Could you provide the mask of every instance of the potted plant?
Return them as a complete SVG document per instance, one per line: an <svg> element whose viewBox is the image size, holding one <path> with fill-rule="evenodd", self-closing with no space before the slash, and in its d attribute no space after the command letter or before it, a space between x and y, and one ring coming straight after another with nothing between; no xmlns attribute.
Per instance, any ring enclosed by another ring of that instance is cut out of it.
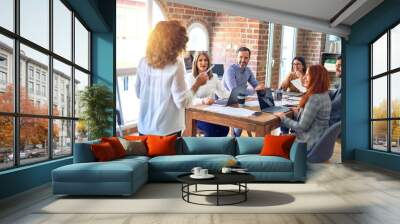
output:
<svg viewBox="0 0 400 224"><path fill-rule="evenodd" d="M81 117L84 121L83 123L87 126L89 140L97 139L106 136L110 136L110 133L106 130L109 130L112 126L113 122L112 118L113 114L113 95L109 88L104 85L100 84L96 84L86 87L80 94L79 105L82 110Z"/></svg>

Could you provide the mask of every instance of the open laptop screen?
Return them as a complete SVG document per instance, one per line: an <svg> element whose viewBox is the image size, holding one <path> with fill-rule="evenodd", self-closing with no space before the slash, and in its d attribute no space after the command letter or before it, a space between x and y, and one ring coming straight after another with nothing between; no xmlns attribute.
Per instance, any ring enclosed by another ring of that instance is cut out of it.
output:
<svg viewBox="0 0 400 224"><path fill-rule="evenodd" d="M267 88L268 89L262 90L257 91L257 94L261 110L268 107L275 106L273 97L271 89Z"/></svg>

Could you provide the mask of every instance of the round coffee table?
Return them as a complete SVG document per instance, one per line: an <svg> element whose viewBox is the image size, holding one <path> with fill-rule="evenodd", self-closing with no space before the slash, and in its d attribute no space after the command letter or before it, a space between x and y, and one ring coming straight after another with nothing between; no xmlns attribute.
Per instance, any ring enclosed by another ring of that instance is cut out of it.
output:
<svg viewBox="0 0 400 224"><path fill-rule="evenodd" d="M213 174L215 177L211 179L194 179L190 177L191 173L187 174L178 175L177 180L182 183L182 199L187 202L190 203L202 205L217 205L217 206L238 204L247 200L247 193L249 190L246 184L255 180L255 178L253 175L246 173L231 173L225 174L219 173ZM194 202L190 200L190 196L216 197L216 204L206 204ZM240 196L239 200L229 203L225 203L221 202L221 197L231 197L233 196ZM198 190L197 185L215 185L217 189L209 190ZM237 190L228 190L220 189L220 185L234 185L238 186ZM194 185L196 190L192 191L190 190L190 186ZM206 194L206 193L214 192L216 194Z"/></svg>

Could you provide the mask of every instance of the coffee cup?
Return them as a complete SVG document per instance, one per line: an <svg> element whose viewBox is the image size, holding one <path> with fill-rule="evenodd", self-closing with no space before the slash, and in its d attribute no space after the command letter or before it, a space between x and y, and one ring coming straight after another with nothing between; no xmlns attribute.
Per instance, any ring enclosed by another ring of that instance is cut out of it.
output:
<svg viewBox="0 0 400 224"><path fill-rule="evenodd" d="M221 172L224 173L229 173L233 170L231 168L227 167L222 167L222 168Z"/></svg>
<svg viewBox="0 0 400 224"><path fill-rule="evenodd" d="M208 174L208 169L201 169L200 172L200 176L207 176Z"/></svg>
<svg viewBox="0 0 400 224"><path fill-rule="evenodd" d="M282 100L283 92L281 89L277 89L276 91L275 89L275 100L280 101Z"/></svg>
<svg viewBox="0 0 400 224"><path fill-rule="evenodd" d="M192 168L191 172L195 175L197 176L201 175L201 173L202 167L196 167Z"/></svg>
<svg viewBox="0 0 400 224"><path fill-rule="evenodd" d="M239 107L244 107L245 104L245 100L246 96L244 95L239 95L237 96Z"/></svg>

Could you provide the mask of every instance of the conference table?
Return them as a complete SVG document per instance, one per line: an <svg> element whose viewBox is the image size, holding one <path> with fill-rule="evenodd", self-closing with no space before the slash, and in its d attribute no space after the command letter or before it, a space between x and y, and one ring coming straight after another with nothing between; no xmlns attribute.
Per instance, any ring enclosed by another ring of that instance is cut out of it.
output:
<svg viewBox="0 0 400 224"><path fill-rule="evenodd" d="M238 116L228 115L224 113L217 112L208 110L209 105L199 105L195 106L192 106L185 109L185 118L186 128L182 136L197 136L197 130L196 121L203 121L230 127L240 128L249 132L254 132L256 137L262 137L269 133L274 129L280 127L280 118L270 113L265 113L263 112L258 115L242 116ZM246 106L243 108L255 111L260 111L259 106ZM291 112L287 112L287 116L292 117L294 112L289 111ZM232 105L231 107L237 108L237 105Z"/></svg>

